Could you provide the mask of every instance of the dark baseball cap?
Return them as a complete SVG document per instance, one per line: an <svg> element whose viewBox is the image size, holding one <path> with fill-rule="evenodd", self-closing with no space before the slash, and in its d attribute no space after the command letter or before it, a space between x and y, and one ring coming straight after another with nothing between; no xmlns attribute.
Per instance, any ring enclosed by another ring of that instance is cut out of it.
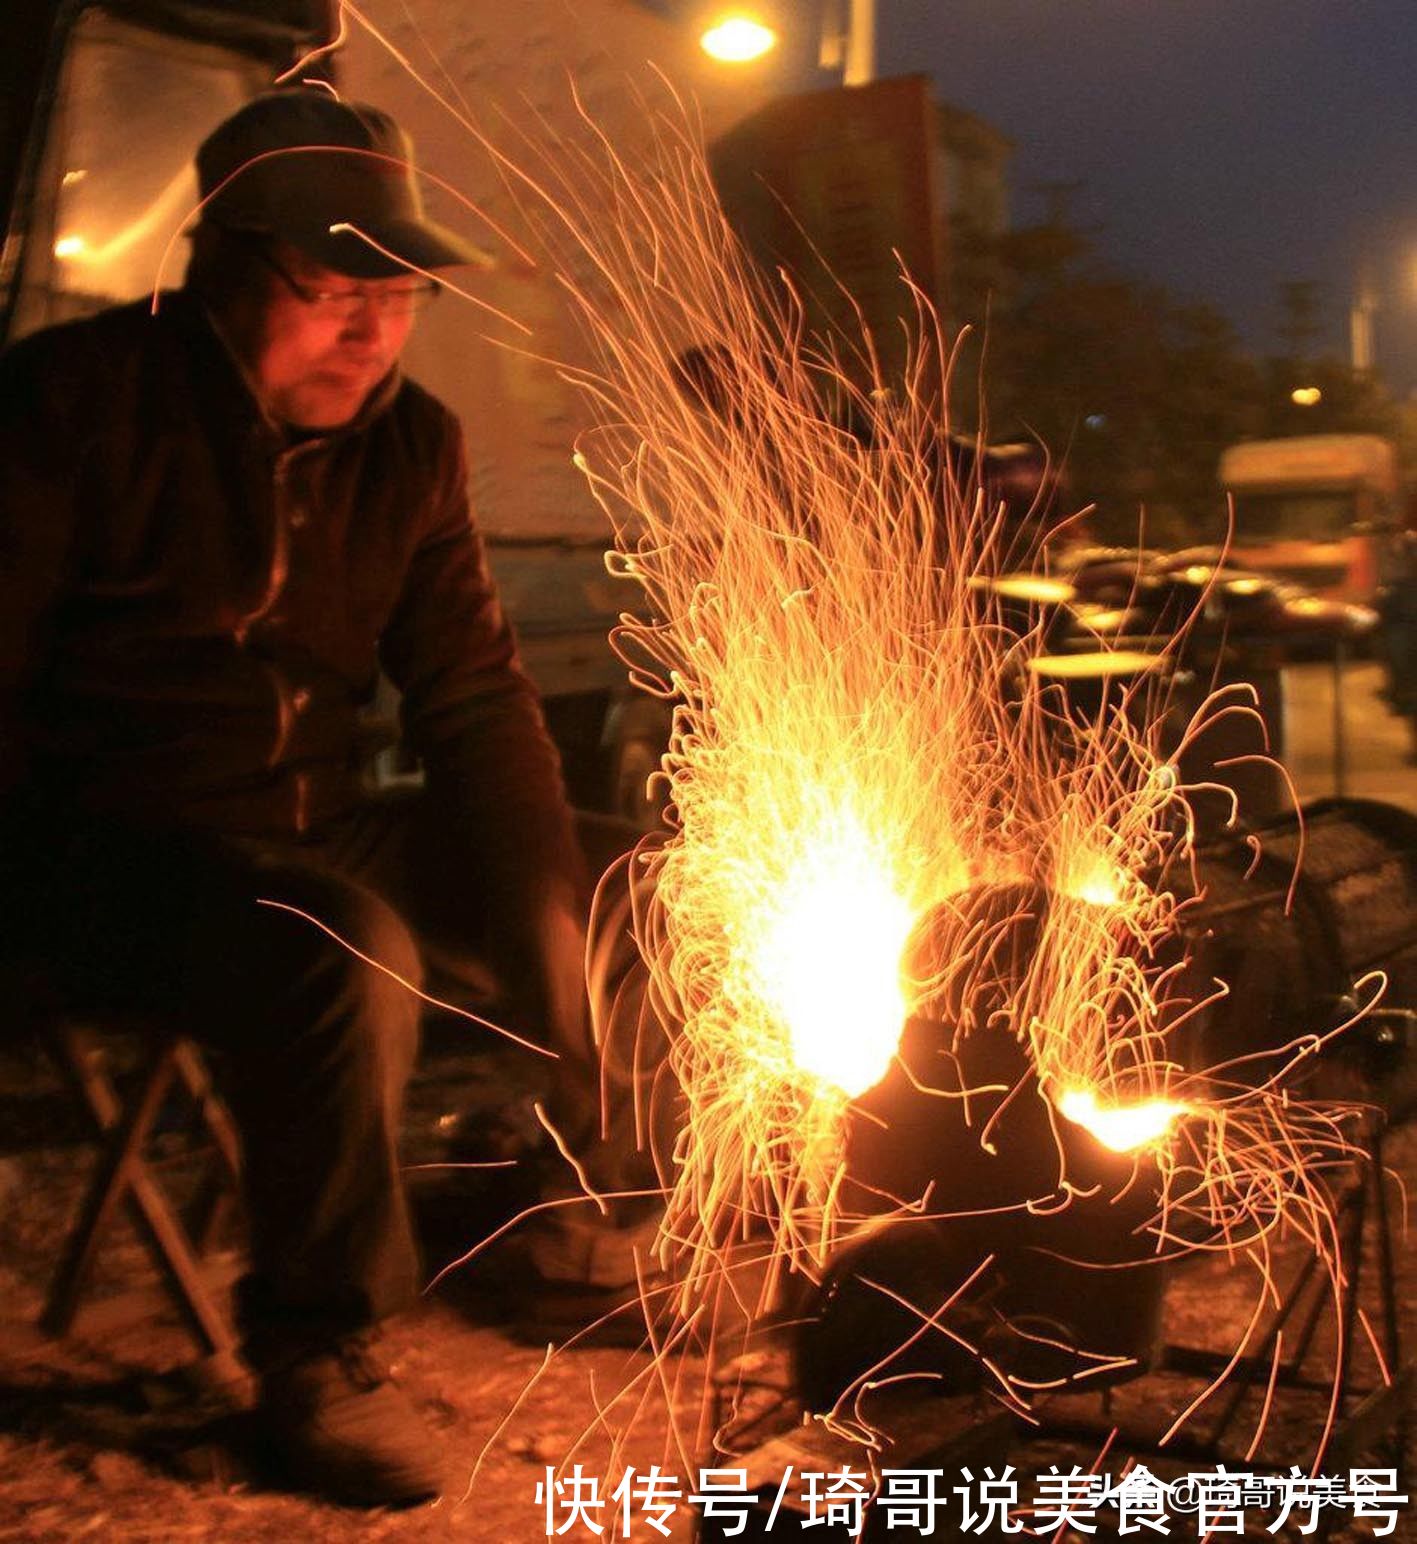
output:
<svg viewBox="0 0 1417 1544"><path fill-rule="evenodd" d="M281 238L332 270L359 278L389 277L405 271L404 264L426 269L471 264L489 268L493 260L482 250L424 214L410 137L385 113L365 105L342 102L323 89L296 88L259 95L218 126L197 149L196 163L204 217L224 227ZM394 255L393 261L352 231L335 232L330 228L347 222Z"/></svg>

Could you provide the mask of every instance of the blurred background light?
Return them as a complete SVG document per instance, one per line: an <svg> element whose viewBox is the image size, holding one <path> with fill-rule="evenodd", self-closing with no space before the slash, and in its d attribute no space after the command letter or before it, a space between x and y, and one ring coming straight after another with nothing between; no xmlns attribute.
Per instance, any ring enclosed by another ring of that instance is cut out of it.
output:
<svg viewBox="0 0 1417 1544"><path fill-rule="evenodd" d="M753 16L741 12L722 17L702 34L700 41L705 52L718 61L735 63L752 61L769 52L777 43L777 35L774 30Z"/></svg>

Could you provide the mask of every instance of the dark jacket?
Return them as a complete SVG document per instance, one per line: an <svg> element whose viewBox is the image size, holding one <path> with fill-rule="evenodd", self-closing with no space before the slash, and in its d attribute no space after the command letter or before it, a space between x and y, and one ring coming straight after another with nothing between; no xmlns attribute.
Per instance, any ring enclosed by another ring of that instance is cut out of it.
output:
<svg viewBox="0 0 1417 1544"><path fill-rule="evenodd" d="M0 807L18 808L40 789L48 806L277 840L300 837L339 817L361 798L357 761L359 716L381 665L403 693L403 729L449 809L503 877L533 884L575 871L576 860L557 759L492 584L467 506L463 441L453 415L414 383L392 377L350 427L292 443L266 419L199 302L185 292L107 312L27 338L0 359Z"/></svg>

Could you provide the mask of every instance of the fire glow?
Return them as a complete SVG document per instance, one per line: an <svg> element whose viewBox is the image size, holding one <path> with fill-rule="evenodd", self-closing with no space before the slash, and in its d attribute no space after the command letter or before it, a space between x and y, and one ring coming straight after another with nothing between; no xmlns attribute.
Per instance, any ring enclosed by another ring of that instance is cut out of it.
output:
<svg viewBox="0 0 1417 1544"><path fill-rule="evenodd" d="M951 478L925 448L941 443L941 360L928 325L900 383L849 372L807 339L798 306L753 271L721 217L703 164L666 132L654 172L609 164L600 197L622 211L623 223L607 235L583 202L556 208L613 289L614 304L574 291L602 365L586 379L604 426L583 439L577 459L617 533L609 567L641 591L616 640L637 681L678 704L663 771L671 798L671 834L641 854L637 935L660 1021L674 1025L669 1056L686 1123L659 1168L671 1190L660 1261L682 1283L685 1310L745 1232L765 1225L786 1268L812 1270L855 1224L837 1211L845 1111L890 1068L906 1020L927 1009L960 960L928 960L921 980L902 973L915 928L971 887L1020 884L1054 897L1006 1014L1046 1087L1093 1089L1103 1107L1119 1103L1117 1090L1155 1087L1159 978L1139 961L1174 928L1174 902L1144 880L1184 848L1184 799L1122 683L1092 721L1071 720L1054 684L1028 667L1042 652L1037 634L1006 626L992 582L1006 539L1003 513L973 484Z"/></svg>
<svg viewBox="0 0 1417 1544"><path fill-rule="evenodd" d="M913 914L888 881L886 869L859 828L842 821L799 863L777 892L767 897L762 931L747 923L746 963L760 1000L785 1028L792 1066L851 1096L862 1094L883 1077L898 1044L908 1005L901 979L901 958L912 926Z"/></svg>
<svg viewBox="0 0 1417 1544"><path fill-rule="evenodd" d="M1089 1131L1103 1145L1117 1153L1132 1152L1149 1146L1165 1138L1176 1120L1187 1113L1187 1105L1165 1100L1150 1100L1130 1106L1102 1106L1093 1089L1075 1089L1064 1093L1058 1101L1058 1108L1069 1120Z"/></svg>

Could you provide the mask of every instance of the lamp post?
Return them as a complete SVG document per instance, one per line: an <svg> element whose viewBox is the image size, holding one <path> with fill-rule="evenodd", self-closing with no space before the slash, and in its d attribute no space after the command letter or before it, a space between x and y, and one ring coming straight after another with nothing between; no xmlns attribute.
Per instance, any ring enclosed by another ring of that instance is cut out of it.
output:
<svg viewBox="0 0 1417 1544"><path fill-rule="evenodd" d="M829 0L823 14L820 62L823 68L842 70L842 85L853 86L868 84L876 77L876 0Z"/></svg>
<svg viewBox="0 0 1417 1544"><path fill-rule="evenodd" d="M1356 293L1350 311L1350 332L1351 364L1354 375L1371 374L1374 365L1373 320L1378 305L1370 275L1365 272L1360 275Z"/></svg>

